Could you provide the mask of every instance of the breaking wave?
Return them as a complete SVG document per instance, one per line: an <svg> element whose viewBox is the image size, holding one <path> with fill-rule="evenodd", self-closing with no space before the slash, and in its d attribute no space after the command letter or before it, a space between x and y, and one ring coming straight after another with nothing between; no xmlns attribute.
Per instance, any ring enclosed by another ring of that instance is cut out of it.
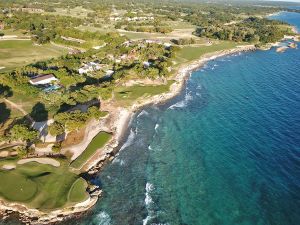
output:
<svg viewBox="0 0 300 225"><path fill-rule="evenodd" d="M146 189L145 198L145 204L148 214L146 218L144 219L143 220L143 225L147 225L150 219L151 220L153 217L154 212L155 211L151 210L151 205L153 204L153 200L151 196L151 192L155 189L154 188L153 184L152 184L148 182L146 184L145 191Z"/></svg>
<svg viewBox="0 0 300 225"><path fill-rule="evenodd" d="M169 107L169 109L182 108L186 107L187 105L193 98L191 91L189 92L185 95L185 96L184 100L180 101Z"/></svg>
<svg viewBox="0 0 300 225"><path fill-rule="evenodd" d="M103 211L98 214L97 215L95 219L96 224L95 222L95 224L100 225L109 225L111 224L111 220L110 216L105 212Z"/></svg>
<svg viewBox="0 0 300 225"><path fill-rule="evenodd" d="M120 149L120 151L121 151L130 146L130 144L131 146L133 142L136 134L135 133L131 128L130 133L127 139L127 140Z"/></svg>
<svg viewBox="0 0 300 225"><path fill-rule="evenodd" d="M143 110L138 114L137 118L138 118L144 115L149 115L149 112L148 112L144 110Z"/></svg>
<svg viewBox="0 0 300 225"><path fill-rule="evenodd" d="M115 164L116 163L120 165L121 166L125 165L125 161L122 159L116 158L111 162Z"/></svg>
<svg viewBox="0 0 300 225"><path fill-rule="evenodd" d="M159 127L159 124L157 124L156 123L155 128L156 133Z"/></svg>

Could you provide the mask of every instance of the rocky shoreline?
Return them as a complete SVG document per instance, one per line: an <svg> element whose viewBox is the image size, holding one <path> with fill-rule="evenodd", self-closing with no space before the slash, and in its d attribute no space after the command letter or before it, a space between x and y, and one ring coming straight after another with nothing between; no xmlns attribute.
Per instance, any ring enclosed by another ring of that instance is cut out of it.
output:
<svg viewBox="0 0 300 225"><path fill-rule="evenodd" d="M180 93L184 87L187 80L193 71L195 71L206 63L217 58L242 52L253 51L257 49L254 45L246 45L242 46L239 46L233 49L225 50L207 54L196 60L182 66L176 71L176 75L170 78L170 80L176 80L171 86L169 92L151 97L133 105L133 106L128 109L117 107L119 108L109 107L108 103L104 104L104 110L108 111L111 115L111 117L106 119L105 126L107 131L113 133L112 139L88 161L86 165L80 170L86 172L89 176L93 176L98 173L102 169L104 165L113 160L119 150L118 147L126 132L128 126L135 112L148 105L155 104L161 104L171 99ZM90 196L86 201L78 204L49 212L43 212L36 209L31 209L20 203L10 203L0 199L0 214L3 218L7 218L11 215L17 213L20 221L26 224L46 224L57 223L72 217L78 216L92 208L96 203L102 193L99 187L92 185L90 185L87 190Z"/></svg>

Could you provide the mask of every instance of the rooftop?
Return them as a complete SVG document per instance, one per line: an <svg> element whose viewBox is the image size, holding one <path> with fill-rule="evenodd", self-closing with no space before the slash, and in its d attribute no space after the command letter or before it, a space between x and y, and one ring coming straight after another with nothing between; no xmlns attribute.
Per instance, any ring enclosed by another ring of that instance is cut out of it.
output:
<svg viewBox="0 0 300 225"><path fill-rule="evenodd" d="M56 79L54 75L52 74L41 74L43 75L39 75L35 77L30 80L32 83L37 83L37 82L49 79L54 79L52 78Z"/></svg>

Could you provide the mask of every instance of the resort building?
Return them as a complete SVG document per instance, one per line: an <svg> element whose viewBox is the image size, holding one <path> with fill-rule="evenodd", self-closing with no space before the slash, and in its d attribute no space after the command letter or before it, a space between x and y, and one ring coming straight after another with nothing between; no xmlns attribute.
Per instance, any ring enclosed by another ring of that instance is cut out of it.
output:
<svg viewBox="0 0 300 225"><path fill-rule="evenodd" d="M80 73L78 74L88 74L86 73L99 70L103 67L101 65L95 62L90 62L88 63L83 65L83 67L79 68L78 72Z"/></svg>
<svg viewBox="0 0 300 225"><path fill-rule="evenodd" d="M59 80L52 74L42 74L44 75L39 75L31 79L30 80L29 82L33 85L41 85L50 84Z"/></svg>

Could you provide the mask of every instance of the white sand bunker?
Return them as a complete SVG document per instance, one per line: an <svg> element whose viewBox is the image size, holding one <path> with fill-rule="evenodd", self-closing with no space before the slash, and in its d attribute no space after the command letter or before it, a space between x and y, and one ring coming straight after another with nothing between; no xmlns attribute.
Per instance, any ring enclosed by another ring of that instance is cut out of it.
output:
<svg viewBox="0 0 300 225"><path fill-rule="evenodd" d="M2 168L2 169L7 170L11 170L16 168L16 166L12 164L5 164L7 165L3 165Z"/></svg>
<svg viewBox="0 0 300 225"><path fill-rule="evenodd" d="M49 158L29 158L27 159L23 159L18 161L17 163L20 164L24 164L30 162L35 162L43 164L48 164L53 166L58 167L60 166L60 162L57 161L57 160Z"/></svg>
<svg viewBox="0 0 300 225"><path fill-rule="evenodd" d="M0 158L3 158L8 156L9 154L9 152L7 151L1 151L0 154Z"/></svg>

